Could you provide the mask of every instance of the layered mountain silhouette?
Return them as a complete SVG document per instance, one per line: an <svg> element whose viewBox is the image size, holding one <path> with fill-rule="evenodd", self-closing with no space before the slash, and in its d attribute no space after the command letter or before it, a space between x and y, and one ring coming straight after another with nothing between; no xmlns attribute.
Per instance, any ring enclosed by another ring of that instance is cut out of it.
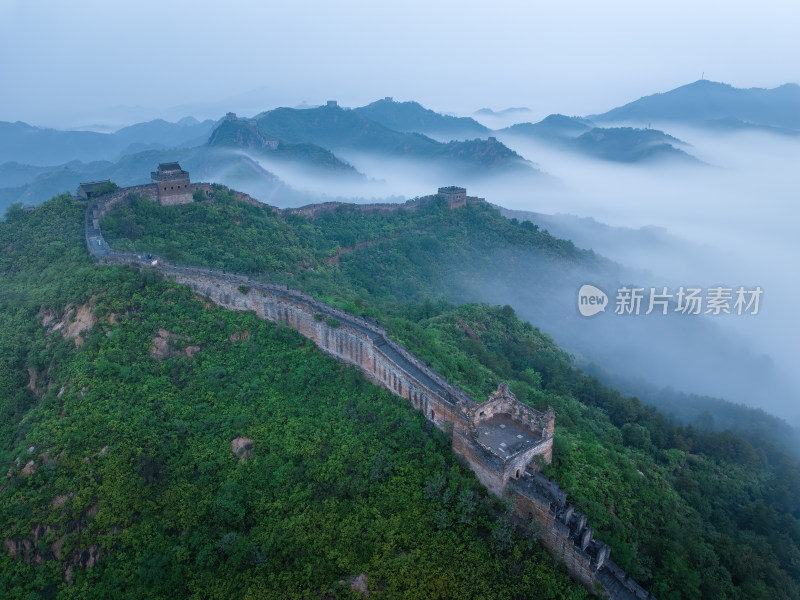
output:
<svg viewBox="0 0 800 600"><path fill-rule="evenodd" d="M245 155L207 146L193 148L162 150L150 150L126 155L117 162L103 161L82 162L72 161L56 168L33 168L17 165L16 171L30 173L30 179L21 183L19 175L10 180L19 185L0 188L0 210L15 202L26 204L38 204L41 200L54 194L66 192L74 193L81 182L110 179L122 187L150 183L149 175L154 166L162 162L179 161L195 181L239 181L248 192L257 190L265 194L270 194L284 185L276 176ZM0 181L5 181L3 173L15 170L10 162L0 166Z"/></svg>
<svg viewBox="0 0 800 600"><path fill-rule="evenodd" d="M578 117L570 117L559 114L551 114L540 122L534 123L527 122L513 125L501 131L505 133L528 136L551 141L560 141L573 138L595 127L591 121Z"/></svg>
<svg viewBox="0 0 800 600"><path fill-rule="evenodd" d="M192 118L185 118L173 124L160 119L123 128L113 133L99 133L91 131L66 131L37 127L21 122L0 122L0 163L11 161L36 165L58 165L74 160L88 161L99 160L115 160L125 154L146 149L162 149L193 146L204 143L215 125L214 121L208 120L200 122Z"/></svg>
<svg viewBox="0 0 800 600"><path fill-rule="evenodd" d="M278 108L256 116L258 130L264 135L293 143L311 143L334 150L345 150L367 152L394 157L414 160L433 161L466 171L483 170L524 171L535 172L533 166L510 148L495 140L452 141L448 143L439 142L419 133L408 133L391 129L363 115L357 110L346 110L336 105L306 109Z"/></svg>
<svg viewBox="0 0 800 600"><path fill-rule="evenodd" d="M253 151L269 160L287 161L301 164L310 169L318 169L326 171L359 175L357 171L348 163L340 159L333 153L325 148L308 142L292 143L268 137L259 132L254 123L246 120L225 120L211 134L208 143L209 147L222 148L238 148Z"/></svg>
<svg viewBox="0 0 800 600"><path fill-rule="evenodd" d="M496 111L489 108L482 108L474 112L474 114L484 116L501 116L518 115L531 112L530 109L523 107L511 107Z"/></svg>
<svg viewBox="0 0 800 600"><path fill-rule="evenodd" d="M126 127L113 133L66 131L37 127L21 122L0 122L0 210L13 202L36 203L51 195L75 188L82 181L111 178L121 185L141 183L156 160L180 160L197 180L209 172L235 188L254 189L247 183L261 179L269 185L275 178L268 170L289 164L285 172L362 179L374 177L367 167L362 175L347 161L364 154L385 160L390 167L397 161L423 165L464 182L498 174L538 175L534 164L513 150L515 140L526 139L541 143L542 152L547 152L547 145L591 158L633 164L667 162L699 163L691 154L689 145L659 129L650 129L650 123L698 126L717 132L749 130L800 136L800 85L788 84L772 89L739 89L725 84L702 80L663 93L650 95L604 113L584 118L553 114L536 123L520 123L494 132L473 119L440 114L414 102L396 102L388 98L351 110L334 105L318 107L278 108L258 114L255 119L203 121L188 117L172 123L159 119ZM528 109L508 109L496 112L481 108L475 115L524 117Z"/></svg>
<svg viewBox="0 0 800 600"><path fill-rule="evenodd" d="M686 146L684 142L660 130L625 127L616 127L608 128L598 127L590 120L578 117L569 117L555 113L536 123L523 123L514 125L499 132L514 136L519 136L554 145L562 149L578 152L585 155L604 160L629 163L648 162L664 159L671 159L686 162L700 162L676 146Z"/></svg>
<svg viewBox="0 0 800 600"><path fill-rule="evenodd" d="M600 123L618 122L639 123L672 121L695 125L699 124L736 129L757 126L795 131L800 131L800 87L796 84L786 84L773 89L752 88L742 89L718 82L700 80L664 93L650 95L607 112L589 117L593 121Z"/></svg>
<svg viewBox="0 0 800 600"><path fill-rule="evenodd" d="M484 137L490 134L491 130L469 117L457 117L441 114L426 108L416 102L397 102L387 98L353 110L366 117L391 129L401 132L414 132L444 139L467 139L477 137Z"/></svg>

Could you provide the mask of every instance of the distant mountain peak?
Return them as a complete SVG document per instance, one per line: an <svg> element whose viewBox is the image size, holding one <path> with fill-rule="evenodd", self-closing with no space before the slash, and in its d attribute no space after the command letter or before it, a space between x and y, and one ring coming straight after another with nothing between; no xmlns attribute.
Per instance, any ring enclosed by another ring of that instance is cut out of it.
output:
<svg viewBox="0 0 800 600"><path fill-rule="evenodd" d="M410 101L400 102L384 98L363 107L354 109L354 111L392 130L407 133L418 133L451 139L455 138L466 139L472 137L486 135L490 130L473 119L468 117L456 117L439 113L424 107L416 101Z"/></svg>
<svg viewBox="0 0 800 600"><path fill-rule="evenodd" d="M513 134L531 136L552 141L573 138L596 126L594 123L586 119L579 117L570 117L560 114L552 114L537 123L519 123L506 128L501 131Z"/></svg>
<svg viewBox="0 0 800 600"><path fill-rule="evenodd" d="M591 119L600 122L627 122L639 124L655 121L673 121L696 125L727 120L741 122L743 127L764 126L800 131L800 85L789 83L773 89L757 88L741 89L725 83L701 79L666 92L649 95L599 115L592 115Z"/></svg>
<svg viewBox="0 0 800 600"><path fill-rule="evenodd" d="M617 127L605 128L596 126L592 121L579 117L570 117L560 114L551 114L540 122L516 124L500 132L530 138L556 146L562 149L579 152L597 159L629 163L647 162L665 159L678 159L685 162L700 163L675 145L686 145L680 140L659 130L647 128Z"/></svg>
<svg viewBox="0 0 800 600"><path fill-rule="evenodd" d="M593 127L594 125L590 120L575 116L568 116L559 113L551 114L538 123L552 125L558 124L559 125L574 126L576 125L589 127Z"/></svg>
<svg viewBox="0 0 800 600"><path fill-rule="evenodd" d="M510 108L503 109L496 111L489 108L482 108L473 113L479 115L494 116L506 116L510 114L516 113L520 113L531 112L529 108L523 107L508 107Z"/></svg>

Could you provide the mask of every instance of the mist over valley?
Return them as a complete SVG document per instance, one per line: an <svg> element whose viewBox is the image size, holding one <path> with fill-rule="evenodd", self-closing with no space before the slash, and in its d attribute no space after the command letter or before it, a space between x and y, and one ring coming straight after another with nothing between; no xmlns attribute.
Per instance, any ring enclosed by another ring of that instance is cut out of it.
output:
<svg viewBox="0 0 800 600"><path fill-rule="evenodd" d="M511 271L500 250L488 261L499 266L480 273L463 272L463 282L431 292L452 301L508 302L525 318L544 329L602 377L629 382L628 389L646 401L662 388L717 397L766 410L796 423L799 415L794 403L785 400L798 392L800 381L793 371L794 341L800 333L791 311L798 284L784 275L783 260L799 251L793 236L799 218L791 200L798 193L791 166L800 146L790 114L766 107L771 96L702 81L658 97L660 105L647 98L602 115L583 118L552 115L537 123L519 123L493 131L478 121L527 115L520 110L460 117L441 115L416 103L384 99L354 110L331 104L316 108L267 110L252 119L228 115L212 126L187 118L175 124L158 121L124 128L116 133L70 138L74 133L14 126L28 136L21 161L0 164L0 200L30 204L84 181L110 178L121 186L145 183L152 164L178 159L197 181L217 181L279 208L329 201L378 202L426 196L444 184L466 185L469 194L487 199L508 217L526 221L614 261L600 270L570 272L559 268L543 278L536 260L515 262ZM761 286L765 290L760 314L755 316L615 315L612 306L597 318L585 319L575 310L575 291L585 282L603 283L613 303L615 290L624 284L650 288ZM107 146L119 137L127 146L184 143L184 148L143 150L125 155L116 162L81 162L88 157L98 157L99 138ZM53 154L52 139L67 138L76 159L48 169L47 160L69 156ZM721 131L707 128L708 119L756 119L750 126ZM710 113L702 107L724 92L727 112ZM208 134L206 143L186 146L199 130ZM18 143L7 137L3 156L11 156ZM776 91L780 108L793 97ZM782 127L782 134L757 128L763 126ZM664 104L672 95L680 111ZM754 94L764 101L752 109Z"/></svg>

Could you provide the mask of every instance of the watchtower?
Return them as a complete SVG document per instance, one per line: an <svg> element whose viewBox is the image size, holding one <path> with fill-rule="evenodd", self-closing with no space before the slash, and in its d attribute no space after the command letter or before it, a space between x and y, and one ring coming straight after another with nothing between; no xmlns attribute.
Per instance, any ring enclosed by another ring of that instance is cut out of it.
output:
<svg viewBox="0 0 800 600"><path fill-rule="evenodd" d="M160 205L173 205L190 203L193 201L192 192L192 188L188 172L181 169L179 162L171 162L167 163L160 163L157 171L151 173L151 182L157 186L157 198Z"/></svg>
<svg viewBox="0 0 800 600"><path fill-rule="evenodd" d="M81 183L77 189L77 194L80 199L87 200L94 195L96 195L97 190L104 190L109 191L105 188L111 187L112 188L115 186L110 186L110 180L105 180L83 183Z"/></svg>
<svg viewBox="0 0 800 600"><path fill-rule="evenodd" d="M520 479L531 466L534 458L540 455L546 463L552 462L552 452L555 417L554 411L551 406L543 413L519 401L511 391L507 383L501 383L493 394L485 401L464 410L469 423L471 441L484 451L477 456L492 456L487 469L478 477L491 490L502 491L510 479Z"/></svg>
<svg viewBox="0 0 800 600"><path fill-rule="evenodd" d="M454 186L444 187L438 188L438 194L444 197L451 209L454 209L466 205L467 201L466 190L465 188Z"/></svg>

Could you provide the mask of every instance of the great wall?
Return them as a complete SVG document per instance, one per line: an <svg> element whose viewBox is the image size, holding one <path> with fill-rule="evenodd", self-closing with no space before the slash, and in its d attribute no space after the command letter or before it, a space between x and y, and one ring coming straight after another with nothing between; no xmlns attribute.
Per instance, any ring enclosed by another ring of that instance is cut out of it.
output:
<svg viewBox="0 0 800 600"><path fill-rule="evenodd" d="M377 325L314 299L301 291L218 270L170 264L155 256L116 251L104 240L99 221L116 207L136 195L166 204L180 204L192 201L192 195L199 191L212 200L215 189L228 189L205 183L189 183L188 174L173 162L153 173L152 184L118 189L96 197L87 194L85 232L87 247L99 264L153 268L173 282L184 285L226 309L255 312L259 317L292 327L334 358L359 369L370 381L409 401L427 419L450 436L454 452L459 453L492 494L510 497L519 520L535 520L539 539L552 555L565 564L572 577L584 585L591 593L619 600L656 600L610 559L610 546L594 538L594 529L588 525L586 515L575 510L557 484L540 473L533 459L539 455L547 462L551 461L555 416L551 407L544 414L518 401L504 383L486 400L480 403L442 378L392 339ZM467 201L464 188L444 188L440 191L455 209ZM320 211L335 209L335 205L291 211L312 217ZM170 191L164 181L171 176L183 187ZM245 194L234 192L240 201L258 203ZM446 197L455 190L455 201Z"/></svg>

